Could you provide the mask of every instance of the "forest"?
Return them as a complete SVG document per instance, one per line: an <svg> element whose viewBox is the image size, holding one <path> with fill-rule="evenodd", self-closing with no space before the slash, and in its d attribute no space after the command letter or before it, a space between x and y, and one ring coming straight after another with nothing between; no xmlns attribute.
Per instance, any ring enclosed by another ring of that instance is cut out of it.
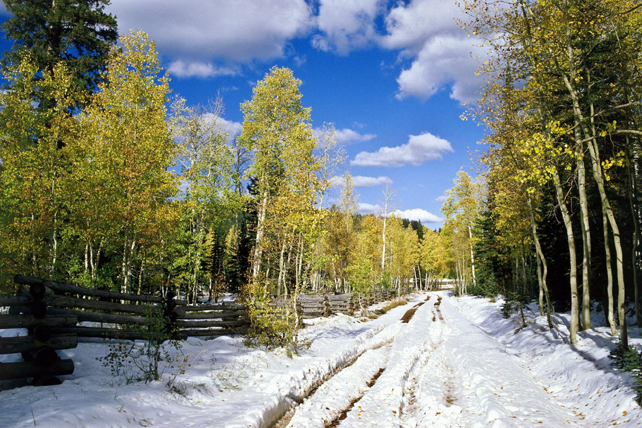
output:
<svg viewBox="0 0 642 428"><path fill-rule="evenodd" d="M641 94L642 6L634 0L525 1L464 0L460 7L472 18L461 26L482 40L490 55L479 71L486 81L480 101L469 107L463 119L477 121L487 132L480 146L475 178L460 170L441 210L446 220L438 230L394 216L394 190L386 186L382 211L376 215L358 215L358 198L331 123L321 135L313 131L311 109L302 105L301 83L288 68L273 67L254 87L252 98L239 106L244 116L241 135L233 138L225 132L223 101L215 95L210 105L195 105L170 93L171 74L163 70L154 42L142 31L118 33L115 18L104 11L107 0L79 2L80 9L64 3L54 8L6 0L11 17L2 25L14 48L5 52L1 65L5 85L0 100L0 291L13 293L13 275L22 274L104 290L165 295L170 288L190 302L228 292L239 293L258 317L268 315L292 325L291 314L270 304L276 295L294 302L298 293L337 292L365 293L377 288L429 288L439 278L454 278L458 295L504 296L517 306L537 300L542 315L565 310L571 313L570 342L575 343L578 331L591 328L591 305L605 312L612 332L627 347L627 310L640 326L640 212ZM331 198L335 176L343 176L339 195ZM62 15L85 25L62 25ZM43 26L25 16L39 16Z"/></svg>

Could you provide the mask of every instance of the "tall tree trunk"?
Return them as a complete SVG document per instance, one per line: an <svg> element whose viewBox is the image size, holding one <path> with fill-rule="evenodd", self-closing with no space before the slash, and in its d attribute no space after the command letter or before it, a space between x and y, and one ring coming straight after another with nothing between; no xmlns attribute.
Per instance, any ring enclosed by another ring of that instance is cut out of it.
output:
<svg viewBox="0 0 642 428"><path fill-rule="evenodd" d="M603 211L605 212L611 228L616 252L616 268L618 283L618 315L620 327L620 339L623 346L628 347L628 333L625 315L625 288L623 262L623 254L620 236L620 231L608 198L606 194L598 150L596 141L594 140L588 143L594 178L597 184Z"/></svg>
<svg viewBox="0 0 642 428"><path fill-rule="evenodd" d="M609 231L608 220L606 215L603 211L602 215L605 250L605 262L607 274L607 319L613 336L617 336L617 328L614 315L613 288L613 281L612 264L610 247L609 236Z"/></svg>
<svg viewBox="0 0 642 428"><path fill-rule="evenodd" d="M579 150L580 151L577 162L578 174L578 189L580 204L580 220L582 236L583 257L582 262L582 311L581 328L586 329L591 329L591 323L590 316L591 310L589 276L589 272L591 256L590 228L589 221L587 196L586 195L585 173L583 145L580 145ZM580 139L578 134L576 138Z"/></svg>
<svg viewBox="0 0 642 428"><path fill-rule="evenodd" d="M530 193L526 192L529 217L533 238L535 244L537 260L538 260L538 280L540 291L540 295L544 295L546 302L546 315L549 328L554 328L551 319L552 307L547 284L547 263L542 250L538 235L534 212L532 204L532 199ZM543 308L543 303L541 297L540 298L540 307Z"/></svg>
<svg viewBox="0 0 642 428"><path fill-rule="evenodd" d="M381 267L382 275L385 270L385 265L386 243L386 230L387 216L387 212L385 212L383 218L383 223L382 240L383 244L382 245L382 250Z"/></svg>
<svg viewBox="0 0 642 428"><path fill-rule="evenodd" d="M566 231L570 260L570 279L571 301L570 341L573 344L577 343L577 333L579 329L579 306L577 280L577 266L575 244L572 222L567 207L557 167L554 172L554 183L556 191L556 196L562 215Z"/></svg>
<svg viewBox="0 0 642 428"><path fill-rule="evenodd" d="M252 262L252 278L255 282L258 279L262 263L262 252L263 254L262 244L264 232L264 224L266 215L268 199L268 192L265 190L260 203L257 222L257 230Z"/></svg>
<svg viewBox="0 0 642 428"><path fill-rule="evenodd" d="M473 285L476 286L475 264L474 257L472 237L472 227L468 225L469 241L470 252L471 266L471 272Z"/></svg>
<svg viewBox="0 0 642 428"><path fill-rule="evenodd" d="M637 259L639 247L639 222L637 196L637 158L636 151L633 149L632 162L628 163L627 169L629 180L629 199L634 228L631 252L631 263L633 276L634 296L634 302L636 321L638 327L642 327L642 318L640 312L639 280L638 275L638 263ZM629 138L627 136L626 141L627 149L629 152L628 158L631 159ZM633 162L634 168L630 167Z"/></svg>
<svg viewBox="0 0 642 428"><path fill-rule="evenodd" d="M580 106L578 90L577 92L568 76L562 72L563 80L572 101L574 117L576 117L580 125L585 138L588 142L587 146L589 151L591 161L593 176L597 186L602 206L602 210L606 213L613 236L614 244L616 252L616 267L618 283L618 315L620 326L620 338L622 346L628 347L628 334L625 315L625 289L622 247L620 237L620 231L605 190L604 177L600 161L599 151L596 140L597 136L588 130L585 119ZM591 111L593 111L593 107L591 103ZM561 69L558 64L558 69Z"/></svg>

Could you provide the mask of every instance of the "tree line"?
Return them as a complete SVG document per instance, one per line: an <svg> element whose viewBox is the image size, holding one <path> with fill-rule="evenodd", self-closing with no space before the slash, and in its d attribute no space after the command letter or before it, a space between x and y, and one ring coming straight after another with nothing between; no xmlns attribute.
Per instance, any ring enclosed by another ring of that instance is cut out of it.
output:
<svg viewBox="0 0 642 428"><path fill-rule="evenodd" d="M642 8L638 2L622 0L551 0L502 2L490 0L464 0L460 6L471 18L464 26L470 34L479 37L490 54L480 71L489 80L481 95L481 101L469 111L469 117L480 122L487 130L480 160L483 179L475 203L474 214L462 204L455 215L461 224L458 228L469 254L466 260L474 291L481 294L511 293L539 300L541 313L549 316L555 309L571 311L570 342L576 343L578 331L591 328L591 307L598 301L614 335L619 335L622 345L627 348L627 304L630 304L638 326L642 324L639 289L640 253L640 132L642 76L640 68ZM465 177L460 174L458 188L466 188Z"/></svg>
<svg viewBox="0 0 642 428"><path fill-rule="evenodd" d="M417 222L391 216L392 192L386 188L384 212L373 215L358 215L358 199L349 173L343 177L344 186L334 204L329 203L331 183L344 162L343 151L334 141L334 128L329 124L320 135L312 130L311 110L301 104L300 82L289 69L274 67L254 86L252 99L241 104L244 119L240 136L230 136L224 129L222 100L216 99L208 106L191 106L186 99L170 96L170 76L161 66L153 41L141 30L118 36L115 19L103 11L107 0L47 4L4 1L12 15L3 26L15 46L4 54L1 69L5 84L0 98L0 288L10 293L14 274L25 274L94 288L134 293L165 293L171 288L190 303L203 296L215 298L222 292L240 292L258 316L267 313L289 325L297 321L290 304L274 310L275 296L290 302L302 291L367 293L375 288L429 287L438 278L463 270L449 250L453 234L436 232Z"/></svg>

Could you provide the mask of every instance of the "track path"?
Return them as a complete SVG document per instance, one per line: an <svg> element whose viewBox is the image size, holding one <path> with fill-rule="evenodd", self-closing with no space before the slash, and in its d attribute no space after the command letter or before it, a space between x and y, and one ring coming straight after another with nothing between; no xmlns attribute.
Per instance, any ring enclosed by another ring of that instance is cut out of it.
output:
<svg viewBox="0 0 642 428"><path fill-rule="evenodd" d="M380 346L364 346L368 349L313 391L291 412L288 427L456 427L474 427L585 426L581 417L558 401L529 372L527 365L517 356L510 354L504 346L472 322L458 309L454 298L434 294L426 301L416 304L400 321L385 328L370 338Z"/></svg>

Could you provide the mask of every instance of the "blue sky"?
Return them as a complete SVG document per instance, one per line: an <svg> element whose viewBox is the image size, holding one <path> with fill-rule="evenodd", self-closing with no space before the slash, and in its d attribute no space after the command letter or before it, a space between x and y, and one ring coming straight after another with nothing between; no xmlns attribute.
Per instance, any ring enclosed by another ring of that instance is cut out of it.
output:
<svg viewBox="0 0 642 428"><path fill-rule="evenodd" d="M440 227L440 210L444 192L453 185L453 180L460 167L471 168L470 153L478 149L483 130L474 123L459 119L465 108L462 104L475 101L480 82L474 73L483 57L483 50L457 26L456 19L465 19L453 0L193 0L181 2L174 0L113 0L107 10L116 15L121 34L133 29L143 29L154 39L164 67L172 72L171 88L191 105L208 103L220 94L225 107L224 117L230 131L238 130L243 119L239 104L252 98L252 87L273 65L289 67L302 82L303 105L312 108L313 127L321 128L324 123L333 123L337 131L337 139L345 145L348 157L342 171L349 170L354 177L362 213L377 212L383 200L383 190L387 181L396 193L395 204L399 216L419 220L433 228Z"/></svg>

